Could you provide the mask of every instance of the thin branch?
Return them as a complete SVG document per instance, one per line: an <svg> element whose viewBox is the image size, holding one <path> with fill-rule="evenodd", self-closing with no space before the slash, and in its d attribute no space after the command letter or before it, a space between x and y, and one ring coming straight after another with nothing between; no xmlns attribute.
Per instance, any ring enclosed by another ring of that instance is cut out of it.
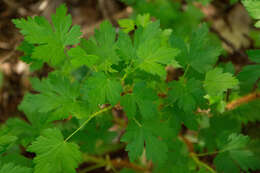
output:
<svg viewBox="0 0 260 173"><path fill-rule="evenodd" d="M222 151L212 151L214 152L210 152L197 154L195 155L199 157L204 157L205 156L217 154L221 152Z"/></svg>
<svg viewBox="0 0 260 173"><path fill-rule="evenodd" d="M101 166L101 167L106 167L110 165L114 167L115 168L129 168L137 171L144 172L148 170L148 169L135 164L130 162L126 160L116 159L111 160L100 157L93 156L85 154L83 154L83 158L85 162L89 162L96 163L96 164ZM100 165L104 165L102 166ZM98 166L97 168L99 168ZM93 167L94 169L94 166Z"/></svg>
<svg viewBox="0 0 260 173"><path fill-rule="evenodd" d="M128 168L138 171L143 172L147 171L147 169L135 164L128 162L130 161L125 160L115 159L116 160L112 160L110 161L114 167L119 168Z"/></svg>
<svg viewBox="0 0 260 173"><path fill-rule="evenodd" d="M179 136L183 141L186 145L189 151L190 155L190 156L199 167L203 167L210 171L212 173L217 173L216 171L207 164L201 161L200 160L198 157L198 156L194 151L194 147L192 143L186 138L181 134L179 134Z"/></svg>
<svg viewBox="0 0 260 173"><path fill-rule="evenodd" d="M94 166L87 167L81 171L79 172L81 173L85 173L90 172L96 169L101 168L105 166L105 164L101 163L100 164L92 165Z"/></svg>
<svg viewBox="0 0 260 173"><path fill-rule="evenodd" d="M138 126L141 127L142 127L142 124L134 117L133 119Z"/></svg>
<svg viewBox="0 0 260 173"><path fill-rule="evenodd" d="M91 115L89 117L83 124L70 135L66 138L64 142L66 142L74 135L80 130L92 119L100 114L101 114L113 108L111 107L113 106L108 106L110 107L107 107L94 113Z"/></svg>
<svg viewBox="0 0 260 173"><path fill-rule="evenodd" d="M190 64L188 64L183 75L184 78L186 76L190 66Z"/></svg>
<svg viewBox="0 0 260 173"><path fill-rule="evenodd" d="M185 143L187 147L189 152L192 153L194 153L194 147L192 143L185 137L180 133L179 136L184 143Z"/></svg>
<svg viewBox="0 0 260 173"><path fill-rule="evenodd" d="M240 98L232 101L226 105L226 110L232 110L243 104L245 104L256 99L260 98L260 93L258 92L253 92L255 93L251 93Z"/></svg>
<svg viewBox="0 0 260 173"><path fill-rule="evenodd" d="M212 173L217 173L215 170L205 163L199 160L199 159L195 153L190 153L191 158L193 159L196 164L200 167L204 167L205 168Z"/></svg>

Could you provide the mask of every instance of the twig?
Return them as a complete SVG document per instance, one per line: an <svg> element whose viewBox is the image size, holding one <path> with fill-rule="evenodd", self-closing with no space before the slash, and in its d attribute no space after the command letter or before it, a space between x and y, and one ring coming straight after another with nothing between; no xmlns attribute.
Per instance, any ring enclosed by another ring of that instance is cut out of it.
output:
<svg viewBox="0 0 260 173"><path fill-rule="evenodd" d="M194 147L192 143L185 137L180 133L179 136L184 143L185 143L187 147L189 152L192 153L194 152Z"/></svg>
<svg viewBox="0 0 260 173"><path fill-rule="evenodd" d="M94 170L105 166L105 164L101 163L100 164L92 165L94 166L87 167L84 169L79 172L81 173L85 173L90 172Z"/></svg>
<svg viewBox="0 0 260 173"><path fill-rule="evenodd" d="M196 164L200 167L204 167L205 168L212 173L217 173L215 170L205 163L199 160L199 159L195 153L190 153L191 158L193 159Z"/></svg>
<svg viewBox="0 0 260 173"><path fill-rule="evenodd" d="M100 165L96 168L109 166L109 164L115 168L129 168L138 171L143 172L147 171L147 168L142 167L133 163L128 162L130 161L125 160L115 159L111 160L100 157L93 156L89 155L83 154L83 160L86 162L88 162L97 163L95 164ZM94 165L93 168L95 167Z"/></svg>
<svg viewBox="0 0 260 173"><path fill-rule="evenodd" d="M88 119L84 122L83 122L81 126L77 129L64 140L64 142L66 142L80 130L91 120L95 117L113 108L111 107L113 106L108 106L110 107L107 107L94 113L90 115Z"/></svg>
<svg viewBox="0 0 260 173"><path fill-rule="evenodd" d="M217 154L223 152L221 151L212 151L214 152L209 152L205 153L195 154L199 157L204 157L205 156Z"/></svg>
<svg viewBox="0 0 260 173"><path fill-rule="evenodd" d="M138 171L143 172L147 171L147 169L135 164L128 162L130 161L125 160L115 159L116 160L111 160L112 165L117 168L128 168Z"/></svg>
<svg viewBox="0 0 260 173"><path fill-rule="evenodd" d="M191 64L188 64L184 72L183 77L185 77L189 69L190 65Z"/></svg>
<svg viewBox="0 0 260 173"><path fill-rule="evenodd" d="M212 173L217 173L216 171L207 164L201 161L200 160L198 157L198 156L194 151L194 147L192 143L186 138L181 134L179 134L179 136L183 141L186 145L189 151L190 155L190 156L199 167L203 167L210 171Z"/></svg>
<svg viewBox="0 0 260 173"><path fill-rule="evenodd" d="M243 104L245 104L256 99L260 98L260 93L258 92L253 92L255 93L251 93L240 98L232 101L226 105L226 110L232 110Z"/></svg>
<svg viewBox="0 0 260 173"><path fill-rule="evenodd" d="M133 119L137 125L138 125L141 129L142 125L134 116Z"/></svg>

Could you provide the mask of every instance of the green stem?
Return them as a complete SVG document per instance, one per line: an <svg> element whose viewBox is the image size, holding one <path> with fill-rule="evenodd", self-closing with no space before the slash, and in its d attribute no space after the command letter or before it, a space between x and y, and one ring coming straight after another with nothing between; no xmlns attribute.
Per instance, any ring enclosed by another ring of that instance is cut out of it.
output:
<svg viewBox="0 0 260 173"><path fill-rule="evenodd" d="M210 152L204 153L196 154L196 156L201 157L210 155L217 154L222 152L224 151L212 151L214 152Z"/></svg>
<svg viewBox="0 0 260 173"><path fill-rule="evenodd" d="M80 130L93 118L98 115L111 109L112 109L112 106L110 106L108 107L103 109L97 112L96 112L89 116L89 117L85 122L84 121L82 125L71 134L66 138L64 142L66 142L74 135ZM122 79L121 80L122 85L124 81L127 76L130 72L127 71L124 75ZM132 73L135 69L132 71L131 71Z"/></svg>
<svg viewBox="0 0 260 173"><path fill-rule="evenodd" d="M183 77L185 77L189 69L190 65L191 64L188 64L185 70Z"/></svg>
<svg viewBox="0 0 260 173"><path fill-rule="evenodd" d="M133 119L138 126L141 127L142 127L141 123L134 117Z"/></svg>
<svg viewBox="0 0 260 173"><path fill-rule="evenodd" d="M209 169L209 172L213 173L217 173L215 170L205 163L199 160L199 159L195 153L191 153L191 155L190 153L191 157L194 161L199 167L203 167L207 169L208 171Z"/></svg>
<svg viewBox="0 0 260 173"><path fill-rule="evenodd" d="M225 152L236 148L234 147L231 147L227 148L217 151L210 152L198 154L196 154L196 156L201 157L209 155L217 154Z"/></svg>
<svg viewBox="0 0 260 173"><path fill-rule="evenodd" d="M107 157L105 159L101 157L101 158L89 155L83 154L83 157L84 161L89 162L91 162L97 164L85 169L86 172L88 172L95 169L102 167L107 167L111 168L113 172L117 172L116 170L110 161L110 159L111 158ZM87 170L89 171L86 171Z"/></svg>
<svg viewBox="0 0 260 173"><path fill-rule="evenodd" d="M96 169L101 168L106 166L106 164L102 163L101 163L88 167L81 171L81 173L85 173L90 172Z"/></svg>
<svg viewBox="0 0 260 173"><path fill-rule="evenodd" d="M126 79L126 78L128 74L128 72L126 72L122 78L121 80L121 84L123 84L125 79Z"/></svg>
<svg viewBox="0 0 260 173"><path fill-rule="evenodd" d="M95 156L84 154L83 155L83 159L85 162L100 163L106 163L104 159L102 158L97 157Z"/></svg>
<svg viewBox="0 0 260 173"><path fill-rule="evenodd" d="M129 70L131 67L133 63L133 62L132 60L129 66L128 65L126 72L122 78L121 81L122 84L124 84L124 81L129 74L135 72L133 71L137 70L138 67L134 68L133 70Z"/></svg>
<svg viewBox="0 0 260 173"><path fill-rule="evenodd" d="M113 106L108 106L110 107L107 107L94 113L91 115L89 117L86 121L82 123L82 125L71 134L66 138L64 142L66 142L80 130L92 119L98 115L103 113L113 108L111 107Z"/></svg>

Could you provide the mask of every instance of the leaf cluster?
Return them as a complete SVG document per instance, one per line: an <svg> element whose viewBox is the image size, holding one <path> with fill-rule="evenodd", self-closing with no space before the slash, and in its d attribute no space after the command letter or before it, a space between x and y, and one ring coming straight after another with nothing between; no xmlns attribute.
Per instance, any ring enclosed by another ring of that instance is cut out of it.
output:
<svg viewBox="0 0 260 173"><path fill-rule="evenodd" d="M105 166L109 169L116 171L112 161L93 159L92 155L102 156L123 146L128 153L130 162L142 166L143 157L154 164L153 172L190 172L194 173L219 172L232 172L249 171L259 169L260 159L251 144L250 137L242 134L242 125L259 120L259 101L251 102L231 111L226 109L227 95L231 94L232 98L244 94L258 82L259 50L252 50L248 52L250 58L255 64L243 68L238 77L224 69L216 66L218 58L222 52L221 48L217 43L213 42L206 24L194 27L193 31L184 35L167 29L162 29L160 25L167 26L167 21L150 21L150 15L137 15L135 19L124 19L119 21L119 28L114 28L108 20L103 22L92 37L88 39L82 38L79 26L72 26L71 16L67 14L67 8L62 4L52 16L50 23L43 17L30 17L26 19L14 19L13 22L23 35L24 40L19 49L24 52L22 60L31 65L32 70L38 70L44 62L55 69L44 79L31 78L33 92L26 94L18 109L25 113L26 121L18 118L9 119L0 131L0 172L7 172L64 173L75 173L80 165L91 160L101 167ZM167 69L169 67L182 71L177 80L167 81ZM19 146L23 147L29 153L34 153L33 161L19 154ZM208 155L215 155L213 161L214 169L199 158ZM155 15L175 16L175 12L168 11L160 15L155 7L150 14ZM195 134L196 140L190 141L184 130ZM251 12L253 17L257 16L253 8L245 1L245 5ZM138 1L127 1L136 8L141 8ZM123 118L114 114L119 107L123 112ZM180 8L175 6L169 6L170 1L164 1L165 8ZM121 169L121 172L136 172L136 170Z"/></svg>

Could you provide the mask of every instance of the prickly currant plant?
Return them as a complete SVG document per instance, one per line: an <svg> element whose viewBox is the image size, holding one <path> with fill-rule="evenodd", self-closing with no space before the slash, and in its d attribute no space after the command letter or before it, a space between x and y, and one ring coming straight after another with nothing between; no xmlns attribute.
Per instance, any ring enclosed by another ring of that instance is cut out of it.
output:
<svg viewBox="0 0 260 173"><path fill-rule="evenodd" d="M66 5L61 5L51 17L50 22L43 17L36 16L23 19L14 19L13 22L25 38L17 50L25 52L21 60L29 64L31 71L40 70L45 63L53 69L46 78L31 78L32 91L25 95L19 107L20 111L24 112L27 120L16 118L9 118L1 128L0 135L0 173L63 173L88 172L103 167L109 171L126 173L137 172L172 173L230 173L249 172L260 168L259 148L260 144L258 139L247 136L242 133L242 127L248 123L260 120L260 101L256 99L259 95L260 59L260 50L251 50L247 52L252 64L244 67L241 72L235 75L232 64L223 67L217 65L218 58L223 52L221 46L215 42L210 35L207 24L201 24L197 27L190 28L190 33L184 36L177 32L173 32L175 28L161 29L159 20L151 20L149 14L138 15L134 18L119 20L119 28L114 28L110 22L104 21L89 39L84 39L79 26L72 26L72 17L68 15ZM260 20L260 1L252 0L244 0L243 3L253 18ZM129 157L124 157L120 160L112 157L110 153L117 151L126 151ZM179 71L173 80L169 80L169 68ZM258 20L256 27L260 26Z"/></svg>

